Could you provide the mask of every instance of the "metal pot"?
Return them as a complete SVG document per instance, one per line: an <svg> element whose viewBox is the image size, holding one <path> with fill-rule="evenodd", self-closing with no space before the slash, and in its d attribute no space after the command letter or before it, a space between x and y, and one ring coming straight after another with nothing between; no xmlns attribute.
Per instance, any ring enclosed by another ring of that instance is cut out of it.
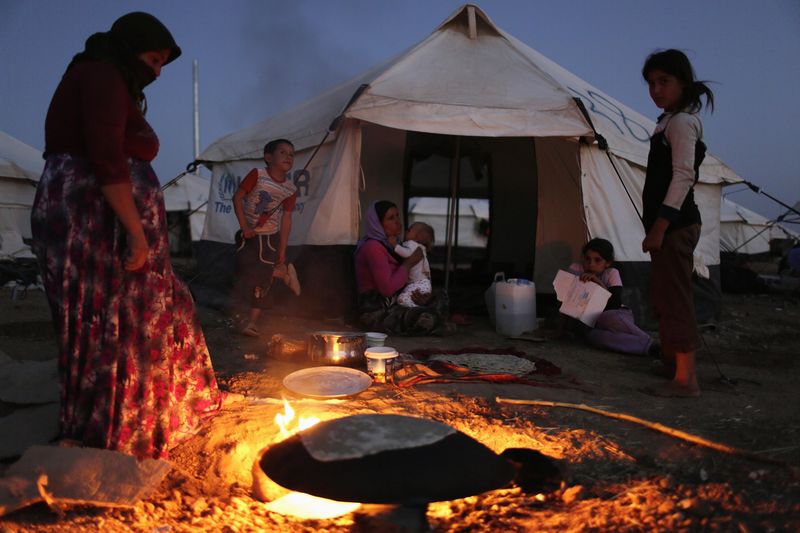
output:
<svg viewBox="0 0 800 533"><path fill-rule="evenodd" d="M366 360L364 355L365 345L365 334L357 332L345 332L319 331L310 334L308 344L308 354L311 361L316 364L348 366L366 366Z"/></svg>

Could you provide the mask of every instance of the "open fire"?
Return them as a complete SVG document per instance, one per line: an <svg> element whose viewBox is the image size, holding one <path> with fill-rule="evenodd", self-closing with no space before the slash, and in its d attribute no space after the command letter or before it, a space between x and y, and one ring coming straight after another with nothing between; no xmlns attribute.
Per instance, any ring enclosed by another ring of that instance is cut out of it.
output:
<svg viewBox="0 0 800 533"><path fill-rule="evenodd" d="M304 519L327 519L339 517L354 511L360 507L360 503L341 502L313 496L305 493L293 491L265 505L269 511ZM299 416L287 400L283 397L284 412L276 414L275 422L281 432L275 440L283 440L298 432L314 426L320 422L320 418Z"/></svg>
<svg viewBox="0 0 800 533"><path fill-rule="evenodd" d="M295 418L296 413L287 400L283 397L284 409L284 413L278 413L275 417L275 422L280 430L280 439L284 439L298 432L311 427L320 422L320 419L315 417L307 417L299 416L293 428L292 423Z"/></svg>

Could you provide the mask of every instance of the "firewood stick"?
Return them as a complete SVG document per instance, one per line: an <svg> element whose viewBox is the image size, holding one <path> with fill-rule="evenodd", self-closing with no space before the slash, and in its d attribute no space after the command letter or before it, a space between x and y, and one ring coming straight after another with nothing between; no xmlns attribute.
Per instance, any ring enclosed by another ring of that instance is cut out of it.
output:
<svg viewBox="0 0 800 533"><path fill-rule="evenodd" d="M530 405L569 408L586 411L612 418L632 422L677 438L722 452L747 458L756 461L779 465L786 465L785 461L763 456L756 453L719 443L655 422L648 421L634 416L600 409L583 404L579 404L538 400L524 400L496 397L496 403L520 405Z"/></svg>

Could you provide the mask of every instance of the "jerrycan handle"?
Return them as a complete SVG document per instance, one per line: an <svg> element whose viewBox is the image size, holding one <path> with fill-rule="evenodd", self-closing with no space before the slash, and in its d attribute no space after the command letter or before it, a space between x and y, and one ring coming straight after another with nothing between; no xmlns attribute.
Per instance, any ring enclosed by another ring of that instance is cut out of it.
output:
<svg viewBox="0 0 800 533"><path fill-rule="evenodd" d="M505 274L504 272L496 272L494 276L493 282L503 281L504 282L506 281Z"/></svg>

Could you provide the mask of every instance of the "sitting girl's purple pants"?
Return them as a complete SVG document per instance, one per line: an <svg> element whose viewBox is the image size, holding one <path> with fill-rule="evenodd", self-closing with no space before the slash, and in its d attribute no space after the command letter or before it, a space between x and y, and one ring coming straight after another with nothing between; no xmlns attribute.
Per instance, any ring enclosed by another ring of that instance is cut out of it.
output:
<svg viewBox="0 0 800 533"><path fill-rule="evenodd" d="M585 334L590 343L597 347L619 352L637 355L646 355L652 342L650 335L635 325L632 310L625 308L604 311L599 317L594 327Z"/></svg>

